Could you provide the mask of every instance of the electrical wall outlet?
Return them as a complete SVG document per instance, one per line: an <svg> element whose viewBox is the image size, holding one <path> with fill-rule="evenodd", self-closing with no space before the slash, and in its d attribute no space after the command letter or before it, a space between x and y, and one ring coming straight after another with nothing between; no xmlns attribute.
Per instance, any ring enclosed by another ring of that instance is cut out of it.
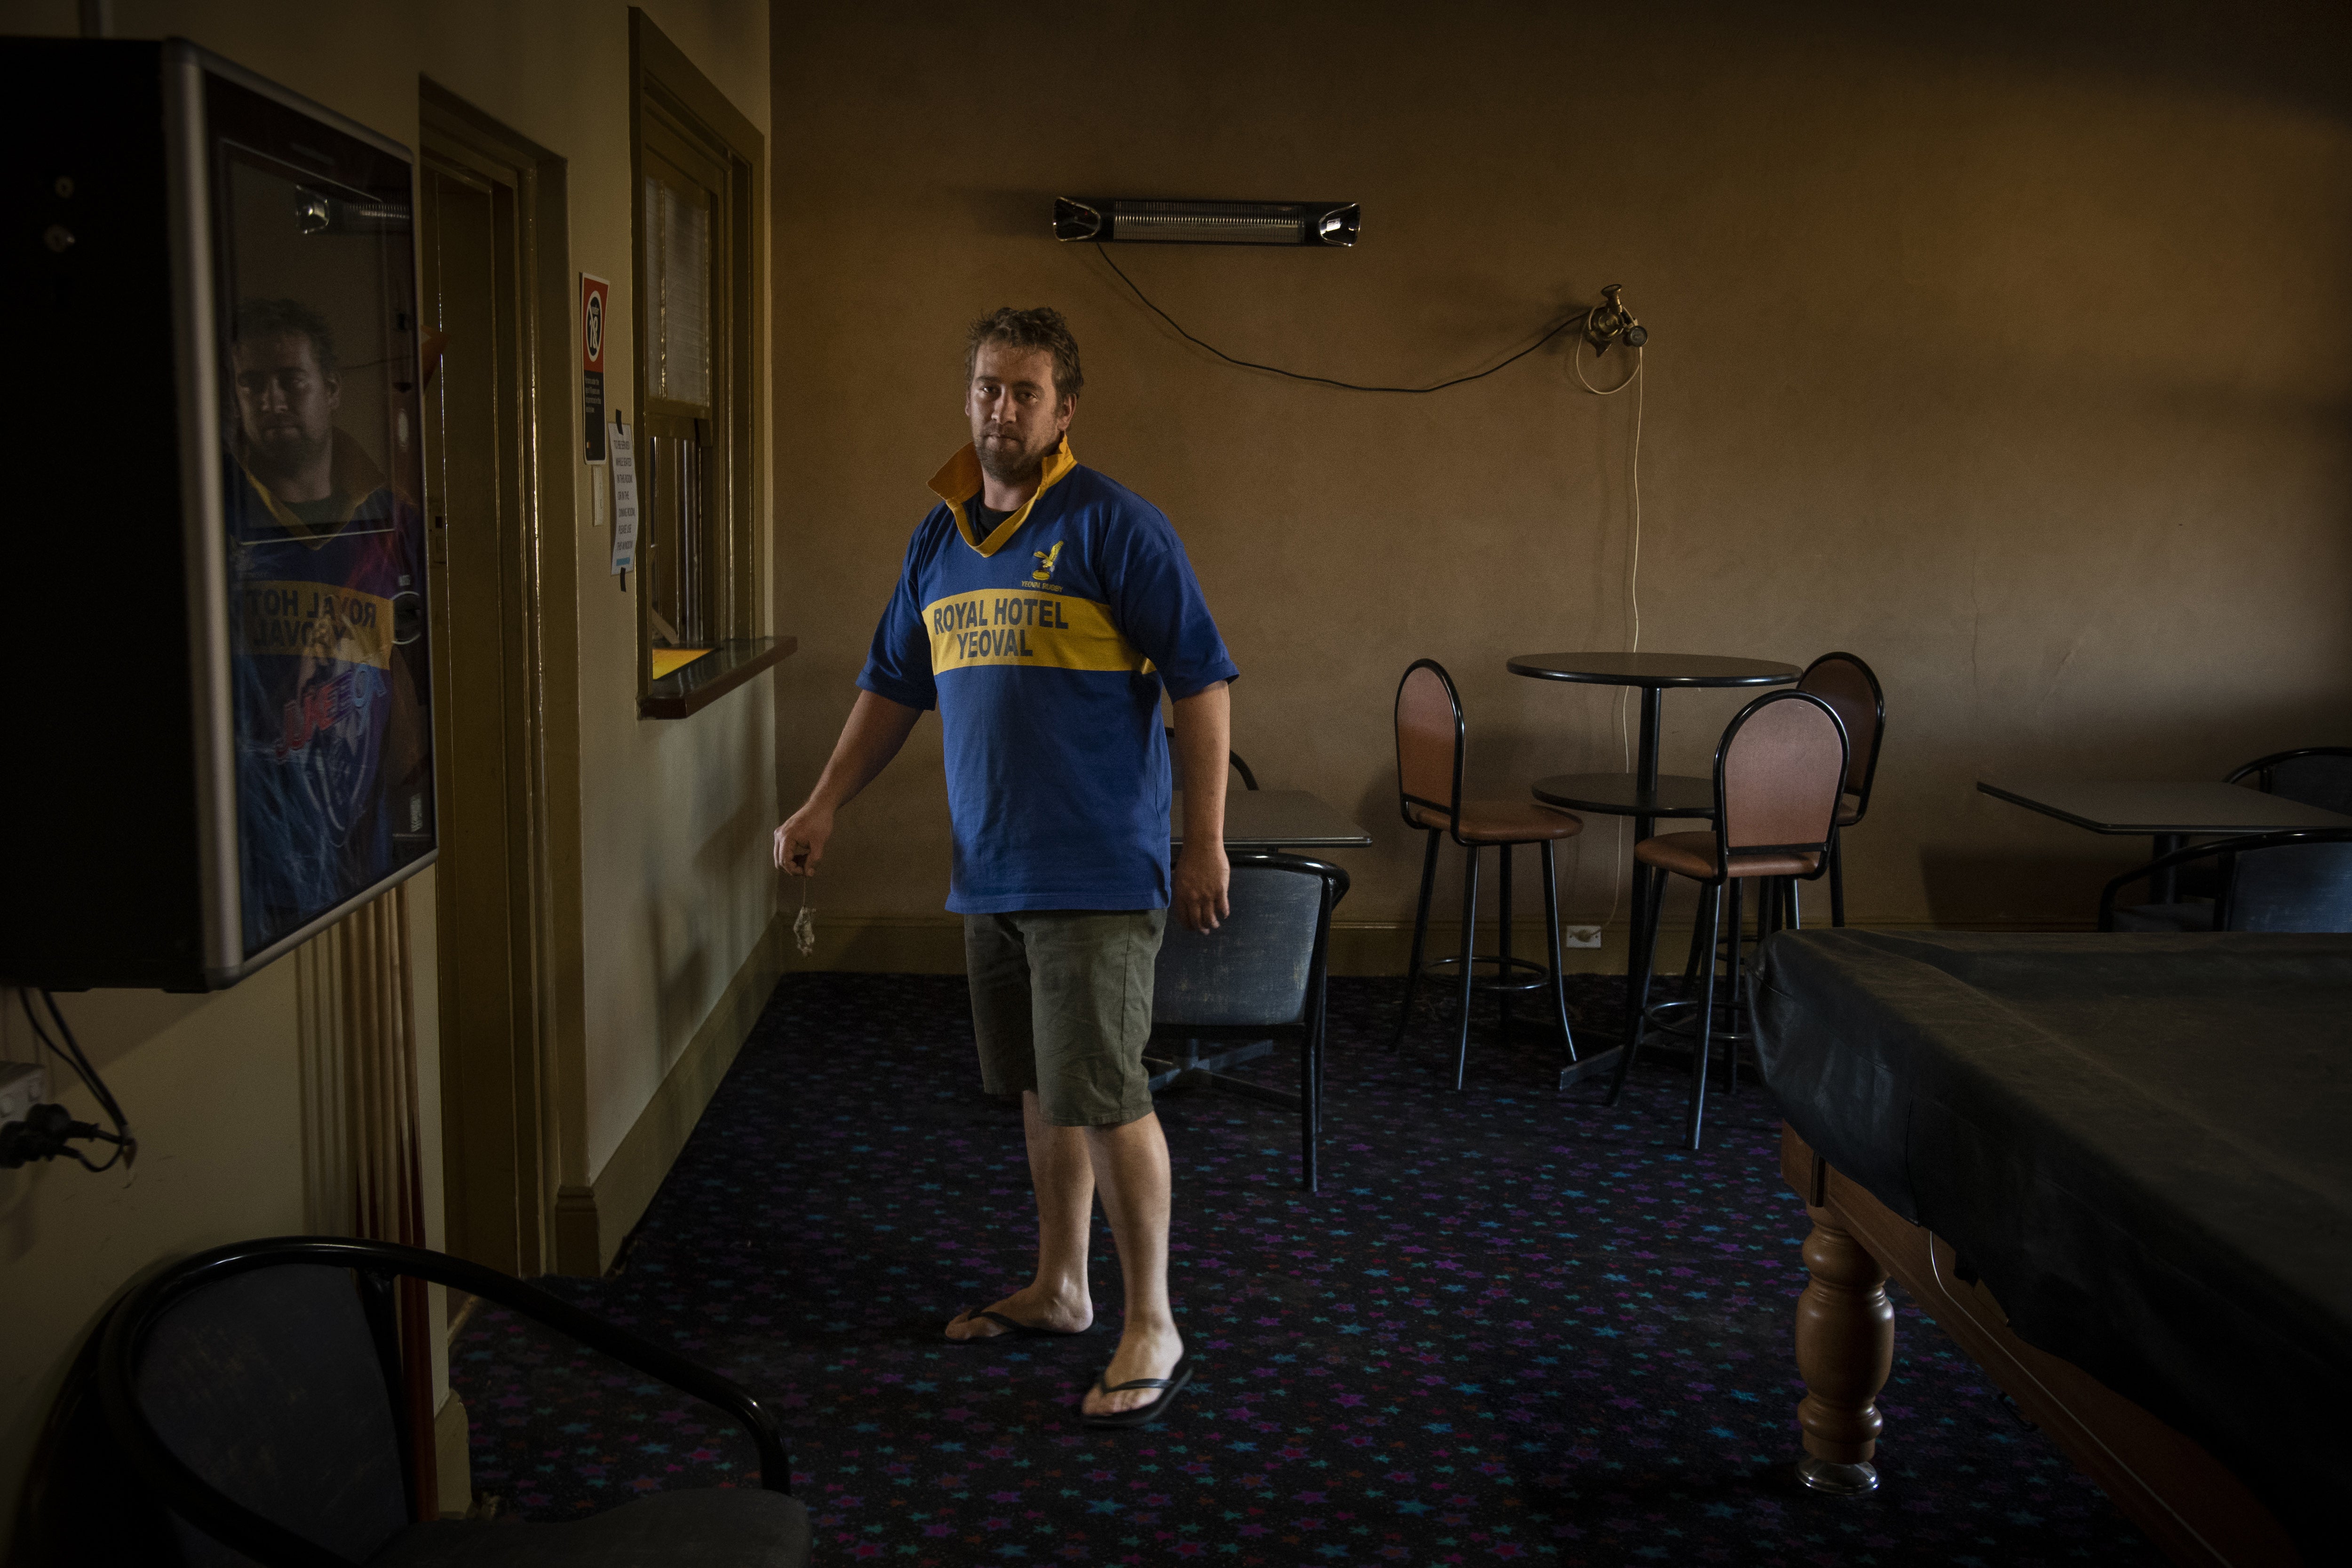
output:
<svg viewBox="0 0 2352 1568"><path fill-rule="evenodd" d="M0 1126L23 1120L32 1106L47 1100L46 1068L37 1064L0 1063Z"/></svg>
<svg viewBox="0 0 2352 1568"><path fill-rule="evenodd" d="M1597 925L1569 925L1562 928L1563 948L1598 950L1601 945L1601 928Z"/></svg>

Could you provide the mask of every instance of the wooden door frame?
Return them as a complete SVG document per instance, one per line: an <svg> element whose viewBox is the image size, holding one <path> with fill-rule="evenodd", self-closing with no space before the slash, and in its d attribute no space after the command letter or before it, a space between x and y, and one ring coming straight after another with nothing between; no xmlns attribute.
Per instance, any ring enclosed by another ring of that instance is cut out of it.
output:
<svg viewBox="0 0 2352 1568"><path fill-rule="evenodd" d="M420 150L425 158L512 189L516 210L512 371L499 395L513 400L519 509L501 544L518 573L524 612L514 647L522 663L520 700L509 695L509 822L520 825L509 866L509 889L524 934L513 971L514 1083L529 1086L533 1104L514 1106L501 1122L516 1131L512 1165L520 1190L494 1196L515 1206L520 1240L515 1259L485 1259L525 1278L559 1268L559 1212L571 1191L585 1192L585 1110L580 1043L585 1037L575 486L581 457L565 161L518 134L427 78L420 78ZM493 1194L449 1191L444 1205L493 1201ZM448 922L441 922L443 973L448 972Z"/></svg>

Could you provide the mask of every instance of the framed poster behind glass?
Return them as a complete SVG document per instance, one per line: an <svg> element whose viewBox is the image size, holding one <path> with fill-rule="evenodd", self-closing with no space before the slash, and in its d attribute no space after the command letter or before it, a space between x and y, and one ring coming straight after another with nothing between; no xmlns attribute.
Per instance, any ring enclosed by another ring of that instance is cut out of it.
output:
<svg viewBox="0 0 2352 1568"><path fill-rule="evenodd" d="M212 990L234 984L435 858L411 156L403 146L184 41L0 38L0 171L26 242L0 247L0 290L16 302L19 374L6 395L7 425L24 460L14 468L10 571L0 574L0 618L13 668L11 767L0 770L0 819L9 826L10 898L0 901L0 983Z"/></svg>
<svg viewBox="0 0 2352 1568"><path fill-rule="evenodd" d="M434 847L413 237L412 168L405 156L351 136L333 138L284 105L217 76L205 82L216 256L215 302L222 449L221 526L229 614L240 943L247 962L394 877Z"/></svg>

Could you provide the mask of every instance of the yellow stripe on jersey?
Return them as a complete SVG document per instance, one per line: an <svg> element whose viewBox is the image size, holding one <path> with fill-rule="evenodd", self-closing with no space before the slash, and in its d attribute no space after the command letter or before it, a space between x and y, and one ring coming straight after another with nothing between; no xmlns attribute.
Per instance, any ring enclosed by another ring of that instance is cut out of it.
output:
<svg viewBox="0 0 2352 1568"><path fill-rule="evenodd" d="M393 606L388 598L316 583L295 581L247 581L238 584L238 652L252 655L289 655L389 668L394 632Z"/></svg>
<svg viewBox="0 0 2352 1568"><path fill-rule="evenodd" d="M935 676L952 669L995 665L1026 666L1079 670L1147 672L1151 666L1113 624L1108 605L1053 595L1029 595L1008 590L986 590L944 597L926 606L924 615L930 632L932 668Z"/></svg>

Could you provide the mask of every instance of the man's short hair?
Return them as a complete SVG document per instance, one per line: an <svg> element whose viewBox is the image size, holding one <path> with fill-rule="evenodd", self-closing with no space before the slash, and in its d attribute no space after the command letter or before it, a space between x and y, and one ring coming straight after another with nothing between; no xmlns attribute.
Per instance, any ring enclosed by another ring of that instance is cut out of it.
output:
<svg viewBox="0 0 2352 1568"><path fill-rule="evenodd" d="M234 341L239 343L282 336L306 336L311 342L320 374L333 374L338 364L331 331L324 317L307 305L291 299L256 299L246 300L238 308L234 329Z"/></svg>
<svg viewBox="0 0 2352 1568"><path fill-rule="evenodd" d="M1075 398L1082 388L1083 379L1078 347L1060 312L1047 306L1026 310L1002 307L972 323L967 336L966 384L970 385L980 348L991 343L1003 343L1019 349L1049 351L1053 360L1053 380L1057 399Z"/></svg>

